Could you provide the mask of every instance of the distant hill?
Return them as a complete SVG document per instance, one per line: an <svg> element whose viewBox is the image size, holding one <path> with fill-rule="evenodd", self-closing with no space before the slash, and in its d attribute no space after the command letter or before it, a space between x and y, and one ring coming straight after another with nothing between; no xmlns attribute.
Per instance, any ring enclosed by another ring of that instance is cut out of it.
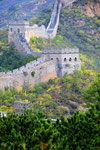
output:
<svg viewBox="0 0 100 150"><path fill-rule="evenodd" d="M9 0L11 1L7 0L0 0L0 28L4 28L7 27L9 21L12 20L21 20L25 19L29 20L32 17L38 14L38 12L40 12L45 8L52 8L53 4L54 4L55 0Z"/></svg>

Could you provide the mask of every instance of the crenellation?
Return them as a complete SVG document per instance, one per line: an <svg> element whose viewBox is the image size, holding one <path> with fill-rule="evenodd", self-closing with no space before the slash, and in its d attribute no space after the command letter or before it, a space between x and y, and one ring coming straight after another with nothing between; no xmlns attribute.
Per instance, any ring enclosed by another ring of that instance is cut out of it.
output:
<svg viewBox="0 0 100 150"><path fill-rule="evenodd" d="M27 71L33 69L38 65L40 65L44 62L42 58L39 58L39 60L38 58L36 62L36 60L29 63L24 66L21 67L17 69L11 70L13 71L5 72L0 72L0 75L13 75L23 73L23 71Z"/></svg>
<svg viewBox="0 0 100 150"><path fill-rule="evenodd" d="M43 54L63 54L61 53L66 54L79 53L79 49L77 48L67 48L63 49L59 48L61 49L48 49L43 51Z"/></svg>
<svg viewBox="0 0 100 150"><path fill-rule="evenodd" d="M23 67L24 68L23 70L21 66L21 68L19 68L18 72L15 72L13 69L13 71L10 76L9 73L6 74L6 76L4 72L1 76L0 74L0 89L3 90L8 87L9 87L9 88L13 86L14 87L18 90L19 90L23 87L27 85L29 87L34 87L35 84L42 82L46 82L52 77L56 78L54 77L56 77L55 66L55 61L50 61L46 62L39 64L40 63L36 64L35 62L35 67L30 66L30 65L28 66L26 65L27 67ZM31 72L34 71L35 71L35 75L36 76L32 77ZM26 68L28 67L29 67L30 68ZM45 71L45 75L44 73ZM29 82L26 82L27 81Z"/></svg>
<svg viewBox="0 0 100 150"><path fill-rule="evenodd" d="M53 39L56 35L59 22L60 11L62 6L62 0L59 1L57 0L56 1L51 17L50 22L47 28L47 30L44 25L40 26L36 25L32 26L29 26L29 22L26 21L10 22L9 25L8 42L11 43L12 41L15 45L17 50L25 57L26 57L31 54L32 55L39 58L27 64L26 65L8 72L0 72L0 90L4 90L7 88L15 87L17 90L21 90L23 86L24 88L31 87L29 88L34 87L34 85L39 83L42 82L46 82L51 78L62 77L65 73L72 74L73 74L75 69L81 69L81 63L79 55L79 49L77 48L65 48L47 49L42 51L44 52L37 52L33 50L30 46L28 42L29 41L31 37L35 36L38 37L49 38ZM74 0L68 0L68 4L72 2ZM34 78L32 75L33 70L35 73Z"/></svg>

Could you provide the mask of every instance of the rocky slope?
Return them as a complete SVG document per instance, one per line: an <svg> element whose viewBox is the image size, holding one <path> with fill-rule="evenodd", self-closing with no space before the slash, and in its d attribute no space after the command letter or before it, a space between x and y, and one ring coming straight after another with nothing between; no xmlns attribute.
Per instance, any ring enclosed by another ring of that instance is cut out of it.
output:
<svg viewBox="0 0 100 150"><path fill-rule="evenodd" d="M76 2L75 2L69 6L69 10L71 8L77 8L83 13L90 17L99 16L100 16L100 0L83 0L85 1L81 0L76 0ZM64 8L66 5L67 0L64 0Z"/></svg>

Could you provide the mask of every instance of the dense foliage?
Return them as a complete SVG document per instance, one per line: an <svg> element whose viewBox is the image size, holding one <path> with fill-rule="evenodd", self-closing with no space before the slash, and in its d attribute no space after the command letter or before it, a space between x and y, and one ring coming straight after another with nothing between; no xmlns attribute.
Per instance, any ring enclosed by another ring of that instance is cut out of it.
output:
<svg viewBox="0 0 100 150"><path fill-rule="evenodd" d="M43 52L44 49L53 48L59 48L57 47L61 48L65 48L68 47L64 41L63 42L63 37L59 35L57 35L55 39L52 40L48 39L44 39L40 37L39 38L35 37L32 37L30 41L30 44L32 48L36 51L41 51L42 50Z"/></svg>
<svg viewBox="0 0 100 150"><path fill-rule="evenodd" d="M13 45L8 45L7 38L8 31L6 30L0 30L0 72L11 70L18 68L26 64L31 61L35 60L34 56L31 56L31 55L26 58L25 58L22 56L20 54L16 49L14 45L12 44Z"/></svg>
<svg viewBox="0 0 100 150"><path fill-rule="evenodd" d="M42 149L49 150L83 150L99 150L100 147L99 142L100 134L99 136L100 130L99 126L100 120L100 106L98 102L97 104L93 105L86 113L82 113L77 111L73 116L67 118L61 117L54 122L54 123L49 119L46 120L44 114L40 113L33 115L32 111L26 112L23 114L19 116L16 114L10 114L6 117L0 117L0 149L3 150L44 150Z"/></svg>

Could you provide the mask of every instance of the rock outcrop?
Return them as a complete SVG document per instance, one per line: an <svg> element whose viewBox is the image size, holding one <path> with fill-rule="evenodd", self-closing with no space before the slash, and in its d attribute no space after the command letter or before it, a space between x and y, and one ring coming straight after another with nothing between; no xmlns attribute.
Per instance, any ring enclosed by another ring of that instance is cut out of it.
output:
<svg viewBox="0 0 100 150"><path fill-rule="evenodd" d="M74 8L79 8L77 9L81 10L81 12L85 13L87 16L92 17L96 16L100 16L100 0L76 0L76 1L71 4L70 3L69 9ZM63 1L64 6L63 4L64 8L66 5L68 0L63 0Z"/></svg>

